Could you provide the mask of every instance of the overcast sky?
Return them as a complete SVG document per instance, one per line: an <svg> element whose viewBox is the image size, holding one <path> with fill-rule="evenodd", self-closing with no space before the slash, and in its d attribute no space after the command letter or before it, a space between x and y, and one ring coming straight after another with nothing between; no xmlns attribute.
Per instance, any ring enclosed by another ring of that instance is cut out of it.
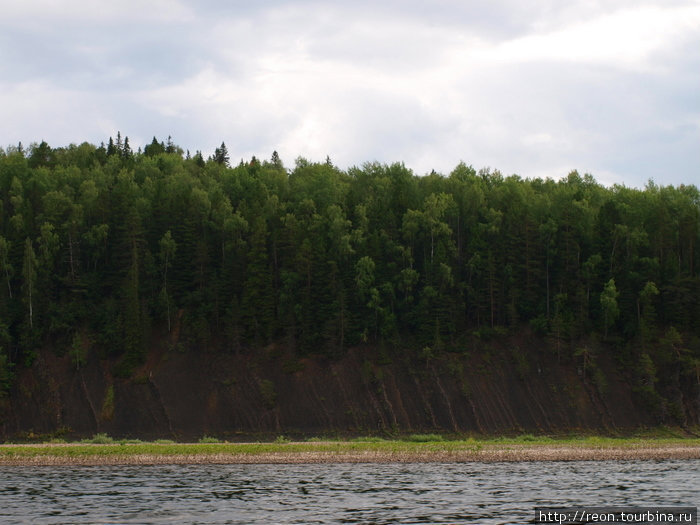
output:
<svg viewBox="0 0 700 525"><path fill-rule="evenodd" d="M700 183L700 0L532 0L452 0L258 1L130 0L24 0L4 3L0 20L0 146L45 140L53 147L86 141L97 144L120 131L129 137L133 148L147 144L153 136L208 155L224 140L233 162L255 155L267 159L275 149L289 168L298 156L322 162L328 155L342 169L368 161L403 162L418 175L433 170L447 174L460 162L528 177L561 177L574 169L591 174L601 183L643 187L650 178L661 184Z"/></svg>

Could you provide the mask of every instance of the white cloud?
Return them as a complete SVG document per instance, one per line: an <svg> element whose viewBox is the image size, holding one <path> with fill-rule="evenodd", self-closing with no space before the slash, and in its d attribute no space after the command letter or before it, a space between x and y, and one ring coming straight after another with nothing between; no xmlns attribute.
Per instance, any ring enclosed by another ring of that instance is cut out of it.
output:
<svg viewBox="0 0 700 525"><path fill-rule="evenodd" d="M581 1L562 3L542 0L525 5L515 0L430 3L390 0L349 4L318 2L205 3L156 1L148 4L31 0L10 5L0 26L8 30L0 39L3 106L0 110L0 142L49 140L56 145L83 139L98 142L119 129L132 139L171 136L185 148L210 152L225 139L232 157L267 156L276 148L288 165L299 155L322 161L328 153L338 165L347 166L370 160L403 161L416 172L449 171L460 161L527 176L564 175L575 168L621 177L645 171L638 183L642 185L650 173L661 172L665 155L677 158L677 178L700 168L700 160L689 145L700 138L697 120L700 106L696 93L700 72L700 3L692 2Z"/></svg>
<svg viewBox="0 0 700 525"><path fill-rule="evenodd" d="M485 60L498 60L508 62L517 62L539 60L553 60L571 62L602 63L617 67L646 67L655 53L691 35L697 36L700 25L700 4L665 9L659 6L646 6L638 8L630 8L610 13L604 13L593 19L577 22L548 33L530 35L505 42L491 49L485 49L481 57Z"/></svg>

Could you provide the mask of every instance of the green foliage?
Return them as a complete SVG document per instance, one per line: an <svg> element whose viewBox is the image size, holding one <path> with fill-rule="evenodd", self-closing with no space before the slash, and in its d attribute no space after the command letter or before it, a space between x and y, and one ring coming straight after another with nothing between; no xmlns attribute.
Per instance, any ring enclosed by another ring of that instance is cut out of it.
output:
<svg viewBox="0 0 700 525"><path fill-rule="evenodd" d="M600 299L601 306L603 313L603 319L605 334L607 337L608 328L613 325L620 313L617 300L619 295L615 283L614 279L611 278L605 285L603 292L601 292Z"/></svg>
<svg viewBox="0 0 700 525"><path fill-rule="evenodd" d="M530 373L530 364L525 353L521 350L519 346L513 346L511 349L511 354L515 367L518 376L521 380L526 381Z"/></svg>
<svg viewBox="0 0 700 525"><path fill-rule="evenodd" d="M524 434L520 434L516 439L517 442L533 442L538 441L538 438L532 434L528 433Z"/></svg>
<svg viewBox="0 0 700 525"><path fill-rule="evenodd" d="M592 378L592 382L598 391L601 396L605 396L608 391L608 382L603 372L599 367L595 367Z"/></svg>
<svg viewBox="0 0 700 525"><path fill-rule="evenodd" d="M227 148L224 142L222 142L220 147L216 148L215 152L212 158L213 161L221 165L228 166L230 159Z"/></svg>
<svg viewBox="0 0 700 525"><path fill-rule="evenodd" d="M657 374L657 370L650 356L646 353L642 353L637 368L637 374L642 384L653 388L654 384L658 381Z"/></svg>
<svg viewBox="0 0 700 525"><path fill-rule="evenodd" d="M198 443L203 444L208 444L218 443L222 442L218 439L214 437L208 436L204 436L198 440Z"/></svg>
<svg viewBox="0 0 700 525"><path fill-rule="evenodd" d="M11 387L12 382L13 378L13 365L9 361L7 355L4 354L0 348L0 398L4 397L8 394Z"/></svg>
<svg viewBox="0 0 700 525"><path fill-rule="evenodd" d="M655 372L654 392L674 392L697 376L699 353L688 341L700 335L700 194L695 186L634 188L600 186L591 176L573 172L560 180L524 179L460 164L449 175L418 176L402 164L369 163L343 171L330 163L299 158L288 170L277 153L263 163L254 158L231 167L229 151L223 142L206 163L199 152L189 159L178 145L155 138L139 153L120 132L106 144L54 147L42 142L22 152L13 147L0 156L0 344L15 362L4 367L30 365L42 345L68 348L75 367L83 366L87 346L121 362L116 373L126 377L143 361L153 331L168 332L173 344L207 357L218 351L256 354L268 343L282 341L296 352L283 368L291 374L299 357L312 352L333 358L362 341L378 351L368 359L375 363L407 346L424 361L458 347L466 337L499 338L516 326L530 326L535 335L554 338L559 359L572 359L567 349L584 335L603 336L617 361L632 366L644 354ZM261 397L268 408L277 404L274 386L260 382ZM578 354L588 379L599 382L587 354ZM531 357L515 358L523 376ZM75 328L90 336L91 344L81 344Z"/></svg>
<svg viewBox="0 0 700 525"><path fill-rule="evenodd" d="M104 433L97 433L91 438L85 439L80 442L90 444L96 444L101 445L114 443L114 439L106 434Z"/></svg>
<svg viewBox="0 0 700 525"><path fill-rule="evenodd" d="M288 359L282 362L282 368L283 371L288 374L292 374L303 371L305 367L304 363L300 360L296 359Z"/></svg>
<svg viewBox="0 0 700 525"><path fill-rule="evenodd" d="M248 334L249 340L260 344L267 342L270 338L274 328L274 294L272 273L269 266L269 257L267 249L267 229L265 221L260 218L254 222L251 251L248 258L241 302L241 314L243 322L249 327Z"/></svg>
<svg viewBox="0 0 700 525"><path fill-rule="evenodd" d="M24 299L28 314L28 327L32 332L34 328L34 306L36 299L36 277L37 259L33 247L33 243L28 237L25 242L24 257L23 256L22 268Z"/></svg>
<svg viewBox="0 0 700 525"><path fill-rule="evenodd" d="M405 441L412 442L440 442L444 440L443 436L438 434L411 434L405 438Z"/></svg>
<svg viewBox="0 0 700 525"><path fill-rule="evenodd" d="M111 421L114 416L115 405L114 392L114 386L110 384L107 388L105 394L101 409L100 416L102 420L107 421Z"/></svg>
<svg viewBox="0 0 700 525"><path fill-rule="evenodd" d="M644 384L635 387L633 389L642 407L650 414L655 417L660 417L662 413L664 404L663 398L653 386L649 384Z"/></svg>
<svg viewBox="0 0 700 525"><path fill-rule="evenodd" d="M277 394L273 382L267 379L259 380L258 387L259 385L259 393L262 399L264 407L271 410L276 404L277 398Z"/></svg>
<svg viewBox="0 0 700 525"><path fill-rule="evenodd" d="M161 293L159 297L164 304L165 302L165 309L168 326L168 332L171 332L171 300L167 285L167 280L168 270L171 265L176 252L177 244L172 237L171 231L169 229L159 241L159 253L163 270L163 285Z"/></svg>
<svg viewBox="0 0 700 525"><path fill-rule="evenodd" d="M77 331L73 337L72 343L69 349L69 354L72 364L77 370L84 366L87 362L88 352L90 341L81 331Z"/></svg>
<svg viewBox="0 0 700 525"><path fill-rule="evenodd" d="M596 355L594 350L588 345L584 345L575 349L574 356L580 358L582 370L584 381L588 374L589 369L595 368Z"/></svg>
<svg viewBox="0 0 700 525"><path fill-rule="evenodd" d="M644 350L653 339L655 335L657 320L656 309L654 305L655 299L660 293L654 282L648 281L639 294L638 305L639 327L642 345Z"/></svg>
<svg viewBox="0 0 700 525"><path fill-rule="evenodd" d="M530 326L534 333L541 337L547 334L548 330L548 323L547 319L545 315L540 315L530 320Z"/></svg>
<svg viewBox="0 0 700 525"><path fill-rule="evenodd" d="M435 356L435 354L433 350L430 346L424 346L420 352L420 357L426 364L430 362Z"/></svg>

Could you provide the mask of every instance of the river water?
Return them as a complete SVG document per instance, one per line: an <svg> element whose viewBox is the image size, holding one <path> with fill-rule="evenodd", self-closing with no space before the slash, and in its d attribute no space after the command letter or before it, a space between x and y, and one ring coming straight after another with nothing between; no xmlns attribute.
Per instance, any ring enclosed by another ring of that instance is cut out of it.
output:
<svg viewBox="0 0 700 525"><path fill-rule="evenodd" d="M518 524L533 521L535 506L697 506L700 499L700 460L668 461L543 462L511 463L244 465L105 466L101 467L0 467L0 524L124 523L129 524L194 523L201 524L344 523L393 524L398 523Z"/></svg>

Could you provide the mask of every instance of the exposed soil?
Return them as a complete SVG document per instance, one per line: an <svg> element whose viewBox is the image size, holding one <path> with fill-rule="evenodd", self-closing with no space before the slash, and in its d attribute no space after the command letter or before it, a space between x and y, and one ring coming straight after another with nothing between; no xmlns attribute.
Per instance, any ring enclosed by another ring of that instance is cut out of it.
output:
<svg viewBox="0 0 700 525"><path fill-rule="evenodd" d="M559 363L556 352L541 342L510 339L495 343L476 342L462 354L444 353L426 360L410 352L396 352L379 362L377 348L353 348L336 360L295 357L293 353L278 345L238 354L202 353L194 349L179 351L156 346L139 369L127 380L113 377L114 361L100 360L93 349L86 365L77 370L67 357L56 357L51 350L42 351L31 369L21 370L13 393L0 406L0 439L40 436L88 437L101 432L117 438L195 440L206 435L231 440L244 440L254 436L293 436L354 435L436 432L484 434L559 433L587 431L610 433L657 425L662 422L637 399L629 382L603 354L597 364L605 378L604 388L585 377L574 357ZM698 425L698 396L687 396L688 425ZM518 352L527 352L527 362L518 358Z"/></svg>

